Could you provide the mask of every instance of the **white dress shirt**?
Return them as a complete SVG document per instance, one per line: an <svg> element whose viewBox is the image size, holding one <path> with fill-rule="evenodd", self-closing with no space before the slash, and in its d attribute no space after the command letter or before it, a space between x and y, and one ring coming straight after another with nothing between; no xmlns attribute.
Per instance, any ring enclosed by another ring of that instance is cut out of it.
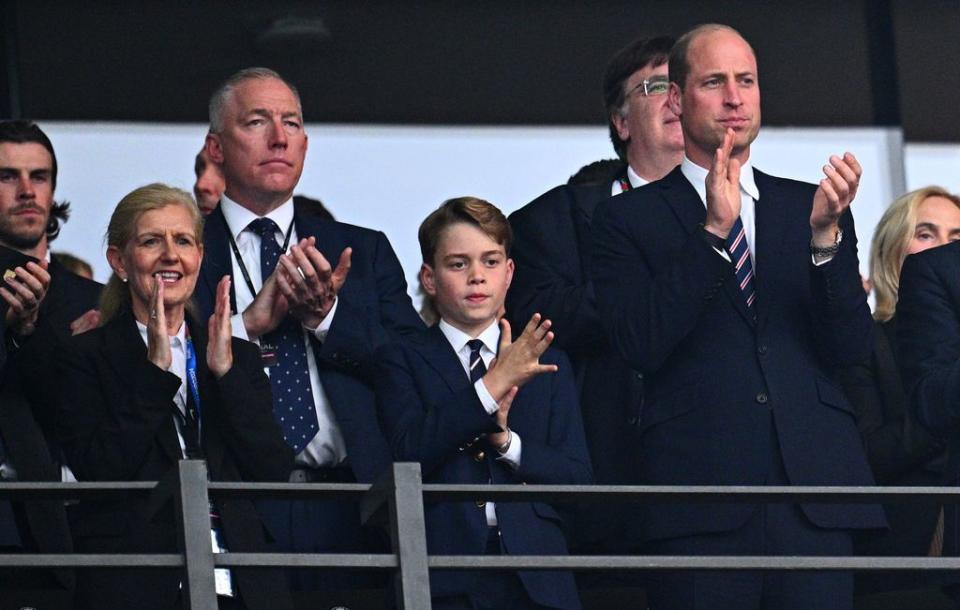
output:
<svg viewBox="0 0 960 610"><path fill-rule="evenodd" d="M744 227L746 240L748 245L754 271L756 275L755 246L755 202L759 199L760 195L755 182L752 167L748 161L741 166L740 177L740 186L741 204L740 217ZM684 156L681 166L681 171L697 192L702 202L706 207L706 187L705 183L708 170L697 165Z"/></svg>
<svg viewBox="0 0 960 610"><path fill-rule="evenodd" d="M632 189L633 188L638 188L649 183L650 182L641 177L628 165L627 170L627 177ZM612 181L611 192L611 197L623 193L623 188L618 178Z"/></svg>
<svg viewBox="0 0 960 610"><path fill-rule="evenodd" d="M470 354L471 350L467 343L474 338L458 329L441 319L439 327L460 360L467 378L470 376ZM499 321L495 321L475 338L480 340L483 344L480 351L485 367L489 368L490 363L496 355L500 337ZM504 462L511 468L515 470L520 466L522 443L519 435L511 430L511 438L510 445L507 451L499 455L496 459ZM474 387L480 401L487 413L493 417L498 408L497 402L490 394L481 378L474 383ZM489 526L497 526L497 521L494 502L487 502L485 506L485 515Z"/></svg>
<svg viewBox="0 0 960 610"><path fill-rule="evenodd" d="M294 459L298 464L309 467L333 467L341 464L347 457L344 439L320 380L315 356L307 333L311 331L319 342L325 340L339 303L335 301L332 309L316 329L303 329L308 369L318 422L318 431L313 439ZM261 236L247 228L250 222L260 217L223 194L220 206L256 292L262 288L260 256ZM259 344L259 339L249 339L241 315L254 299L256 294L251 294L231 247L231 257L238 314L232 317L233 335ZM292 198L265 216L276 223L278 230L275 235L278 245L282 245L289 227L291 231L290 245L295 245L298 240L296 229L292 224L295 216ZM265 371L270 375L270 368L266 366Z"/></svg>
<svg viewBox="0 0 960 610"><path fill-rule="evenodd" d="M755 275L758 273L755 257L755 242L756 228L755 224L756 212L756 201L761 197L755 181L755 176L751 164L747 161L741 165L740 178L741 209L740 213ZM706 187L705 183L708 170L699 166L685 156L681 165L681 171L697 192L702 202L706 207ZM832 260L833 256L823 258L818 261L811 253L811 260L815 266L820 266ZM720 252L726 259L730 260L726 252Z"/></svg>

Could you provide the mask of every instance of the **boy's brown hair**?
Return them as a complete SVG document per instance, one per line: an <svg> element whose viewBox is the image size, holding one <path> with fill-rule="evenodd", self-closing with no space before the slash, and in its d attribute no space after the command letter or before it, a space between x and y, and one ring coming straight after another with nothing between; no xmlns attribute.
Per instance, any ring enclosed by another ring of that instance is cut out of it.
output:
<svg viewBox="0 0 960 610"><path fill-rule="evenodd" d="M467 196L451 199L446 201L423 221L419 229L418 236L423 263L433 267L438 244L445 229L455 224L464 223L477 227L494 241L503 246L509 258L512 242L512 231L507 219L497 207L482 199Z"/></svg>

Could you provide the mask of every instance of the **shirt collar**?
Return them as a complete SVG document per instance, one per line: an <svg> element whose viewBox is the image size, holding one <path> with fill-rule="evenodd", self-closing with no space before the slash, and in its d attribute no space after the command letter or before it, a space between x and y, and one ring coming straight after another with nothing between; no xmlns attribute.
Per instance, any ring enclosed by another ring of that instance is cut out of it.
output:
<svg viewBox="0 0 960 610"><path fill-rule="evenodd" d="M453 348L458 353L462 350L473 337L456 328L445 320L441 319L439 323L439 328ZM497 353L500 335L499 320L496 320L477 336L477 337L489 351L495 354Z"/></svg>
<svg viewBox="0 0 960 610"><path fill-rule="evenodd" d="M220 207L234 240L239 241L240 235L254 219L260 218L256 214L231 199L224 193L221 198ZM292 197L264 216L274 221L282 232L286 232L294 218L294 209Z"/></svg>
<svg viewBox="0 0 960 610"><path fill-rule="evenodd" d="M636 173L631 166L628 165L627 170L627 174L628 180L632 188L638 188L645 185L649 183L649 181L643 178Z"/></svg>
<svg viewBox="0 0 960 610"><path fill-rule="evenodd" d="M706 203L706 188L705 183L708 171L693 162L685 155L681 165L681 171L697 192L703 202ZM755 178L752 166L749 161L741 165L740 178L740 185L741 191L745 193L755 200L759 200L760 196L758 189L755 182Z"/></svg>

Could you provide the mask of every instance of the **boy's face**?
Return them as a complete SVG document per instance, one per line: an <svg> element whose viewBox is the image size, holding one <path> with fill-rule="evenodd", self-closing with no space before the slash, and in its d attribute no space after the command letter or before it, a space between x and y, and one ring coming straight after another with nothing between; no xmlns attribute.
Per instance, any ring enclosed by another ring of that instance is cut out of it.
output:
<svg viewBox="0 0 960 610"><path fill-rule="evenodd" d="M504 300L512 279L514 264L512 260L507 258L504 247L496 242L479 228L465 223L457 223L444 229L438 244L433 266L423 264L421 268L421 282L426 293L432 297L438 314L450 324L474 338L502 315Z"/></svg>

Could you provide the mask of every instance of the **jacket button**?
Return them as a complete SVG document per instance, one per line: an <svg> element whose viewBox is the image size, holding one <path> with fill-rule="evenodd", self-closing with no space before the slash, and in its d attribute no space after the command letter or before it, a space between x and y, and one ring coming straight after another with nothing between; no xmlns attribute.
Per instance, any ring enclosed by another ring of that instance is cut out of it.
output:
<svg viewBox="0 0 960 610"><path fill-rule="evenodd" d="M765 345L760 345L757 349L757 351L759 355L763 355L767 354L768 350L767 346Z"/></svg>
<svg viewBox="0 0 960 610"><path fill-rule="evenodd" d="M756 401L761 404L766 404L769 400L768 396L765 392L761 392L756 395Z"/></svg>
<svg viewBox="0 0 960 610"><path fill-rule="evenodd" d="M641 380L644 378L643 373L639 372L637 372L636 375L636 379Z"/></svg>
<svg viewBox="0 0 960 610"><path fill-rule="evenodd" d="M477 462L483 462L485 458L485 454L483 451L479 451L473 455L474 459Z"/></svg>
<svg viewBox="0 0 960 610"><path fill-rule="evenodd" d="M475 502L475 505L479 508L485 508L486 504L486 501L479 500Z"/></svg>

